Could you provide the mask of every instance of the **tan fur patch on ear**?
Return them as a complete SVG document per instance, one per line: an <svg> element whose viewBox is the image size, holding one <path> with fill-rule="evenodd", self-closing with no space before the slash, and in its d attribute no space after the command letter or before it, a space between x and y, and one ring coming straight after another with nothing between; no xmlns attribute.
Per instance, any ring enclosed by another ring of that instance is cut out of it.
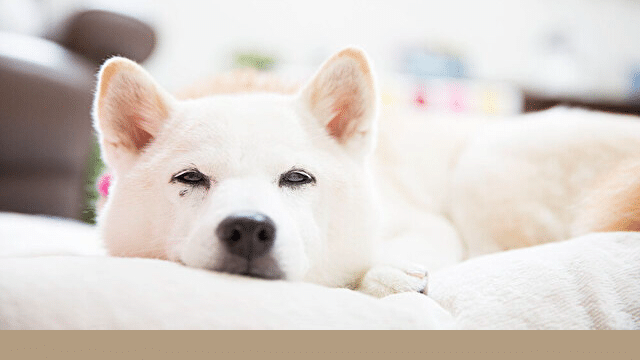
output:
<svg viewBox="0 0 640 360"><path fill-rule="evenodd" d="M362 74L366 76L370 76L371 69L368 61L365 55L362 51L352 48L348 48L341 51L335 55L336 58L341 57L347 57L353 59L359 65L359 69Z"/></svg>
<svg viewBox="0 0 640 360"><path fill-rule="evenodd" d="M121 61L113 61L106 63L103 67L100 72L100 78L99 83L100 81L98 96L106 94L108 86L111 82L114 75L118 73L125 64Z"/></svg>

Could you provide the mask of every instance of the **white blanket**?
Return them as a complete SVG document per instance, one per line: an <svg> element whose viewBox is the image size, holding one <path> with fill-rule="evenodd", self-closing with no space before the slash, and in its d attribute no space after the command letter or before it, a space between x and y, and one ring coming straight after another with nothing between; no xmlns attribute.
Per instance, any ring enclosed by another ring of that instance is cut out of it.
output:
<svg viewBox="0 0 640 360"><path fill-rule="evenodd" d="M592 234L562 242L479 257L440 271L432 276L430 296L451 312L456 319L458 328L481 329L640 329L640 233L619 233Z"/></svg>
<svg viewBox="0 0 640 360"><path fill-rule="evenodd" d="M260 280L198 270L159 260L110 258L103 255L93 228L73 222L10 214L0 214L0 329L439 329L458 328L543 329L640 328L640 235L636 233L594 234L564 242L480 257L430 275L430 296L410 293L375 299L350 290L325 288L313 284Z"/></svg>

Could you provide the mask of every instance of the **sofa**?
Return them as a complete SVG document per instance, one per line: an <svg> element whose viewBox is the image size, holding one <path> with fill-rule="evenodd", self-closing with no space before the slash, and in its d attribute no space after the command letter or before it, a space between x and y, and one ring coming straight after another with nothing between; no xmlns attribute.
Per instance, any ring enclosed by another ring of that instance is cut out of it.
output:
<svg viewBox="0 0 640 360"><path fill-rule="evenodd" d="M95 142L92 128L91 113L92 98L96 80L95 75L101 62L114 55L124 55L141 63L150 56L155 46L156 36L152 26L131 15L98 9L86 9L74 13L62 21L51 26L38 36L6 31L0 32L0 149L0 210L34 214L42 214L79 219L86 205L87 190L85 183L93 174L87 171L89 157Z"/></svg>

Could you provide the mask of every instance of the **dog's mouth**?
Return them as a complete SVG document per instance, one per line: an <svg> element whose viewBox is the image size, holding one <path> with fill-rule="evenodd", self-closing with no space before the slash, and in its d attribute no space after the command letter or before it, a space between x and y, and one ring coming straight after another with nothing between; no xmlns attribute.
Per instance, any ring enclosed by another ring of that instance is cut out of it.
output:
<svg viewBox="0 0 640 360"><path fill-rule="evenodd" d="M255 269L249 266L246 271L240 274L240 275L252 277L265 279L272 280L280 280L284 278L283 274L279 271L274 271L271 269L263 270L265 269Z"/></svg>
<svg viewBox="0 0 640 360"><path fill-rule="evenodd" d="M280 268L275 260L269 256L266 256L249 260L234 256L227 256L216 265L210 268L210 270L226 273L252 277L256 278L272 280L280 280L285 279L285 274Z"/></svg>

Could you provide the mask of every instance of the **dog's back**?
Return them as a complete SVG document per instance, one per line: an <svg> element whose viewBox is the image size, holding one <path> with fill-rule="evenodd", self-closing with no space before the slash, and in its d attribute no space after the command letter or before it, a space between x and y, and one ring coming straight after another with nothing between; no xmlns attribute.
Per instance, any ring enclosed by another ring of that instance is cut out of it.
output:
<svg viewBox="0 0 640 360"><path fill-rule="evenodd" d="M240 69L224 74L210 77L192 84L176 92L176 97L180 99L193 99L220 94L247 93L249 92L254 93L262 92L267 93L290 94L294 94L300 89L301 84L282 78L270 73L261 72L248 68L246 69Z"/></svg>
<svg viewBox="0 0 640 360"><path fill-rule="evenodd" d="M598 187L598 179L630 159L640 151L640 123L632 117L570 109L555 109L548 112L526 116L519 119L489 127L471 142L460 158L453 181L452 217L457 225L472 256L485 253L563 240L587 230L571 230L575 221L588 222L589 229L629 229L638 226L638 213L633 204L627 204L632 197L640 195L640 183L624 186L624 175L602 189L606 201L596 200L587 205L579 203L592 187Z"/></svg>

